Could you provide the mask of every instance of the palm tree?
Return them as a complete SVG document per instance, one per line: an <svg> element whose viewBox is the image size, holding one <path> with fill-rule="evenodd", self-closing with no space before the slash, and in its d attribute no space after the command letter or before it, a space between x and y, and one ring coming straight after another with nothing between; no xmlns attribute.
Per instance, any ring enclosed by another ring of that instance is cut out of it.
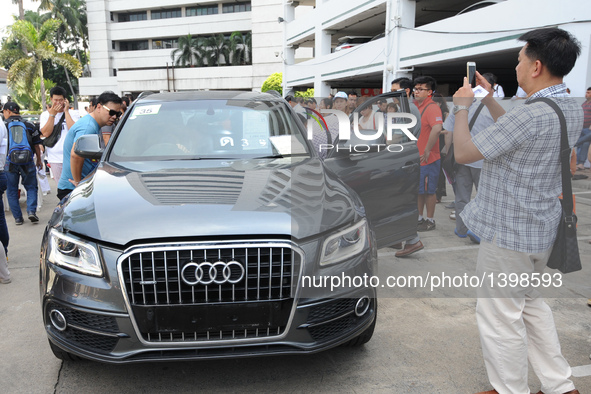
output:
<svg viewBox="0 0 591 394"><path fill-rule="evenodd" d="M171 52L171 57L175 65L184 67L193 65L200 62L201 60L200 52L198 48L198 38L193 38L191 34L187 34L189 35L179 37L178 42L178 47Z"/></svg>
<svg viewBox="0 0 591 394"><path fill-rule="evenodd" d="M23 4L23 0L12 0L13 5L14 4L18 4L19 8L19 20L24 20L25 18L25 14Z"/></svg>
<svg viewBox="0 0 591 394"><path fill-rule="evenodd" d="M43 68L42 63L45 59L64 67L77 77L81 74L82 69L80 63L73 57L69 55L55 52L55 47L50 43L62 22L52 19L47 21L37 30L32 23L22 20L15 22L10 28L10 35L8 41L17 42L27 51L19 59L14 62L8 71L8 83L13 85L18 81L24 81L26 86L33 86L36 77L40 78L40 86L43 111L46 107L45 86L43 76Z"/></svg>
<svg viewBox="0 0 591 394"><path fill-rule="evenodd" d="M226 63L230 65L229 44L229 40L222 34L216 34L206 39L207 51L208 66L213 65L221 66L221 56L224 56Z"/></svg>
<svg viewBox="0 0 591 394"><path fill-rule="evenodd" d="M239 65L244 58L244 37L241 32L233 32L229 39L229 48L231 56L231 61L232 65Z"/></svg>
<svg viewBox="0 0 591 394"><path fill-rule="evenodd" d="M58 20L62 22L56 33L55 40L60 53L64 52L63 44L76 44L81 38L84 46L84 38L87 33L86 23L82 22L86 20L86 6L78 0L42 0L38 10L45 10L49 11L41 16L41 21L44 22L50 19ZM64 70L68 84L73 95L75 108L77 108L77 96L72 84L69 74L64 66ZM77 45L75 49L78 60L81 63Z"/></svg>

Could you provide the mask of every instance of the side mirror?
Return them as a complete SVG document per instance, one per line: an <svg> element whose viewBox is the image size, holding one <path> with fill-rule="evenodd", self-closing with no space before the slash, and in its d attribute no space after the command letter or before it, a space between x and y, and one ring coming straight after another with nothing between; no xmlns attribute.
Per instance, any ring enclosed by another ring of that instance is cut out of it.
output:
<svg viewBox="0 0 591 394"><path fill-rule="evenodd" d="M84 135L79 137L74 146L74 151L77 155L87 159L95 159L97 160L101 158L104 150L101 146L99 138L102 138L98 135Z"/></svg>

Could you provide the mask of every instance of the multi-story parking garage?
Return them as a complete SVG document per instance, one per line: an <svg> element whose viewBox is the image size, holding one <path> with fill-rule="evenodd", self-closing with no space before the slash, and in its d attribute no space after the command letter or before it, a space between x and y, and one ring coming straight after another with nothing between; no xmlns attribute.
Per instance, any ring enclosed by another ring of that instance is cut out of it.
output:
<svg viewBox="0 0 591 394"><path fill-rule="evenodd" d="M440 93L446 95L454 92L465 73L466 61L476 61L478 70L496 74L507 95L512 96L517 88L514 68L517 63L517 55L522 45L517 39L525 31L547 26L557 26L574 34L582 42L582 53L575 67L565 80L573 95L582 97L586 88L591 85L590 51L591 11L586 0L566 0L559 2L551 0L445 0L306 0L296 1L286 0L283 25L285 38L283 52L285 62L284 87L298 90L314 87L316 96L325 96L335 89L389 89L390 80L402 76L415 77L429 74L438 80ZM342 38L347 36L375 37L370 42L338 51L333 51ZM303 62L295 62L294 57L304 48L313 48L313 57Z"/></svg>

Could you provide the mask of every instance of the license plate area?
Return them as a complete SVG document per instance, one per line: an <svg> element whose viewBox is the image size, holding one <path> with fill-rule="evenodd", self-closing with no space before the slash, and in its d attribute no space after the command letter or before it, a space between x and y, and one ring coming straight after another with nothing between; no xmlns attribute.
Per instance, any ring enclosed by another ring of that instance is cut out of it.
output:
<svg viewBox="0 0 591 394"><path fill-rule="evenodd" d="M139 330L144 334L196 333L235 330L242 330L265 329L272 327L286 327L293 303L292 299L278 301L196 305L139 306L132 307Z"/></svg>

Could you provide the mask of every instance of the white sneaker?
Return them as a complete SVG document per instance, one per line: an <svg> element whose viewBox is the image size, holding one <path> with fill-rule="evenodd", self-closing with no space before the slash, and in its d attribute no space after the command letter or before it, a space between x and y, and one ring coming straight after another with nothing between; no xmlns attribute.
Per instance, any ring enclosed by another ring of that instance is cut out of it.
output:
<svg viewBox="0 0 591 394"><path fill-rule="evenodd" d="M452 220L456 220L456 216L455 212L456 211L452 212L449 216L450 219Z"/></svg>
<svg viewBox="0 0 591 394"><path fill-rule="evenodd" d="M8 284L12 282L10 278L6 279L0 279L0 284Z"/></svg>

